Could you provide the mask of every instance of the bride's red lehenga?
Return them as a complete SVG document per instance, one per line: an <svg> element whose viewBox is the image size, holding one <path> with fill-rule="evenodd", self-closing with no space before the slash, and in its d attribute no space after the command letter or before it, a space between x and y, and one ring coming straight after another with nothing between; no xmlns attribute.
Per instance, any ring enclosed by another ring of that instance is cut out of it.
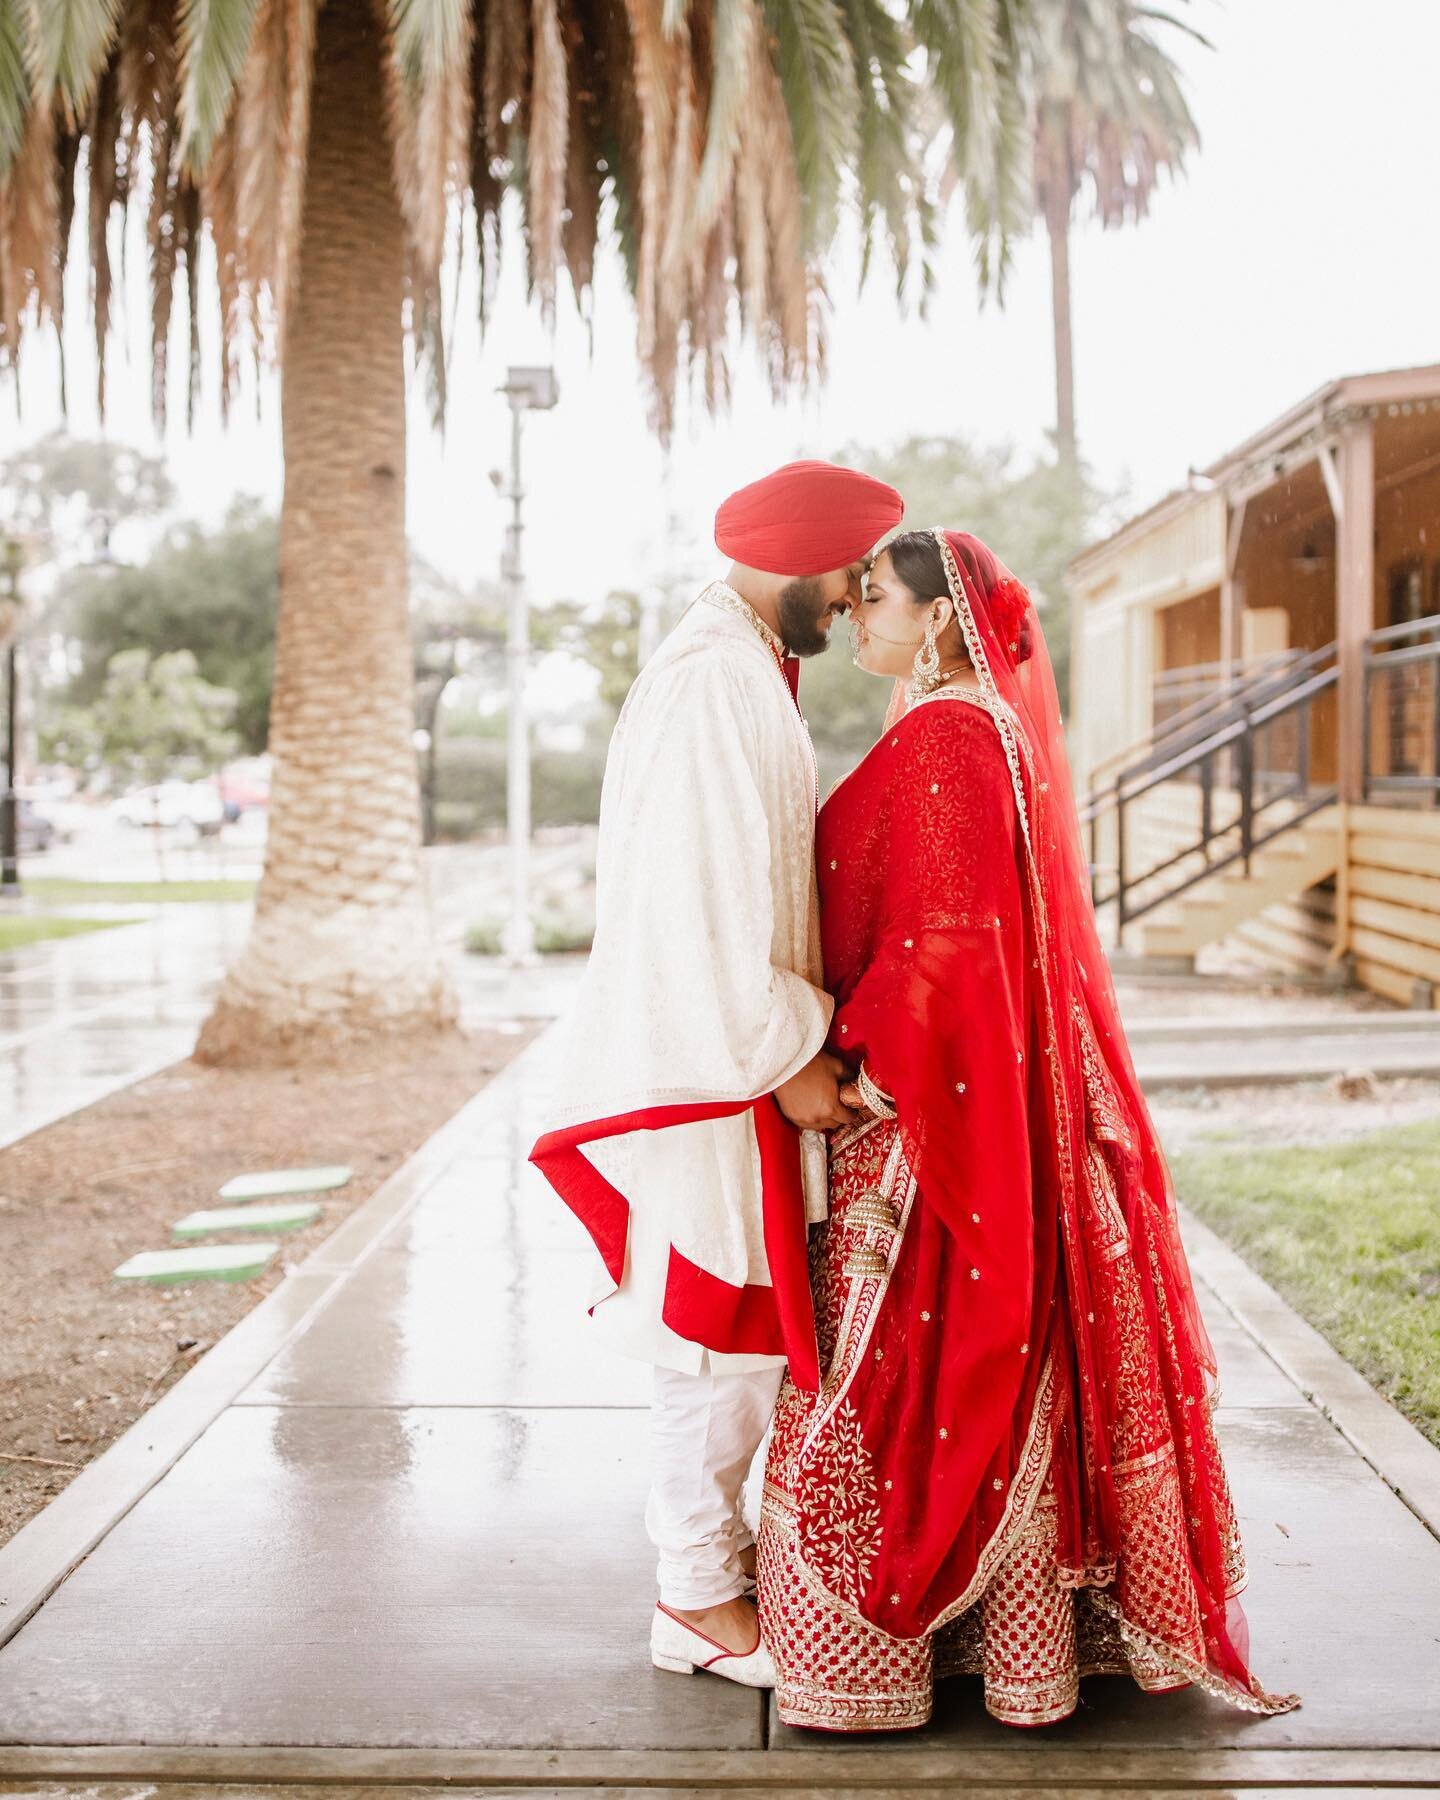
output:
<svg viewBox="0 0 1440 1800"><path fill-rule="evenodd" d="M987 1710L1012 1725L1040 1725L1070 1714L1084 1673L1127 1673L1152 1693L1193 1684L1252 1712L1287 1711L1298 1697L1268 1694L1248 1671L1241 1542L1212 1419L1216 1366L1178 1234L1172 1185L1135 1076L1094 920L1049 659L1024 591L978 539L937 533L979 688L944 688L901 714L822 808L817 834L827 983L838 999L829 1047L866 1071L895 1112L832 1136L829 1222L812 1235L811 1260L822 1377L818 1395L784 1382L768 1459L759 1540L759 1605L785 1723L848 1731L920 1726L930 1717L936 1675L982 1672Z"/></svg>

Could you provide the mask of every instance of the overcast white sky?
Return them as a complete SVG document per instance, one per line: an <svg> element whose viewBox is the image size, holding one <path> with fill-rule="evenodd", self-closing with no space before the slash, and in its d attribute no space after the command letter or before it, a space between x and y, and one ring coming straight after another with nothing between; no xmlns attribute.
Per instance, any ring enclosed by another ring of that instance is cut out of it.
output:
<svg viewBox="0 0 1440 1800"><path fill-rule="evenodd" d="M1213 54L1176 40L1204 141L1186 179L1165 189L1144 226L1113 233L1078 225L1073 252L1078 414L1084 451L1105 483L1126 483L1139 508L1314 387L1340 373L1440 360L1440 257L1435 236L1437 165L1434 82L1440 63L1440 4L1432 0L1195 0L1188 12L1217 45ZM450 422L443 442L430 428L419 391L412 406L409 506L412 535L423 554L461 581L495 573L504 519L486 473L507 456L508 414L494 392L508 362L555 361L562 405L528 427L529 563L533 599L599 597L610 587L655 581L668 562L702 577L714 556L708 535L715 502L734 486L797 454L826 454L851 441L886 445L915 432L956 432L1025 449L1040 447L1053 416L1048 253L1039 231L1020 246L1004 312L977 304L966 245L953 231L927 322L897 316L886 271L860 296L847 257L831 273L830 377L823 391L776 408L755 368L743 363L729 417L686 419L667 461L647 430L630 314L614 263L605 264L596 299L595 355L572 308L563 307L553 343L524 305L516 250L483 348L464 308L452 353ZM180 403L165 446L188 513L216 518L236 491L279 498L278 407L270 390L224 434L212 403L187 437ZM128 329L112 363L109 435L150 447L145 294L132 280ZM72 431L97 433L83 285L75 291L69 349ZM37 345L22 366L22 441L57 425L53 352ZM672 508L679 526L667 548L665 519ZM208 375L213 321L204 319Z"/></svg>

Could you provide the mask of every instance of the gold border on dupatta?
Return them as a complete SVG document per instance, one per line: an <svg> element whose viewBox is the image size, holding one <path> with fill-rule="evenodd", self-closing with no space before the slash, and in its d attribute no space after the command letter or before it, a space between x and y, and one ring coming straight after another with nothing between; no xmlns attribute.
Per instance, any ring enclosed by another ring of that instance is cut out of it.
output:
<svg viewBox="0 0 1440 1800"><path fill-rule="evenodd" d="M809 1588L851 1621L902 1644L925 1638L976 1603L1032 1516L1051 1462L1056 1418L1056 1383L1052 1351L1047 1351L1037 1386L1025 1440L999 1522L977 1557L976 1569L962 1594L913 1637L890 1632L829 1587L803 1556L794 1522L796 1508L793 1495L767 1481L764 1485L761 1503L794 1534L791 1549L795 1567ZM865 1356L897 1260L916 1193L916 1180L906 1161L898 1128L881 1176L880 1195L894 1206L897 1224L888 1244L884 1272L851 1278L837 1335L836 1354L795 1454L792 1479L798 1478L803 1460L843 1403ZM861 1134L857 1131L846 1143L854 1143Z"/></svg>

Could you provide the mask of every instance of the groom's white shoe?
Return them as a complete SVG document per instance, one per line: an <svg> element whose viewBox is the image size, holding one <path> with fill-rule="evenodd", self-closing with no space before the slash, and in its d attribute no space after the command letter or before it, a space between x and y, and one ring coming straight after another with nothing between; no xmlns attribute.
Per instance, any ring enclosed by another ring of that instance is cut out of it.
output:
<svg viewBox="0 0 1440 1800"><path fill-rule="evenodd" d="M774 1688L776 1675L772 1659L762 1640L747 1654L729 1650L658 1603L652 1621L651 1641L652 1661L656 1668L689 1674L701 1669L753 1688Z"/></svg>

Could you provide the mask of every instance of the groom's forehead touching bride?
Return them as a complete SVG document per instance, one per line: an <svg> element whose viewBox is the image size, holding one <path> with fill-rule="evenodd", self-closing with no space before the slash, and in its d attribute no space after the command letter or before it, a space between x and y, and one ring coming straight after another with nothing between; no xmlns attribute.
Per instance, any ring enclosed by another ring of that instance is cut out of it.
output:
<svg viewBox="0 0 1440 1800"><path fill-rule="evenodd" d="M807 657L826 650L832 626L859 600L862 577L874 545L901 521L904 504L895 488L859 471L815 460L789 464L733 493L719 508L714 529L717 547L733 560L728 581L777 632L792 655Z"/></svg>
<svg viewBox="0 0 1440 1800"><path fill-rule="evenodd" d="M809 656L827 649L831 629L836 619L845 616L859 596L861 579L866 565L864 560L858 559L845 568L821 575L793 578L780 587L777 600L780 633L791 653L800 656Z"/></svg>

